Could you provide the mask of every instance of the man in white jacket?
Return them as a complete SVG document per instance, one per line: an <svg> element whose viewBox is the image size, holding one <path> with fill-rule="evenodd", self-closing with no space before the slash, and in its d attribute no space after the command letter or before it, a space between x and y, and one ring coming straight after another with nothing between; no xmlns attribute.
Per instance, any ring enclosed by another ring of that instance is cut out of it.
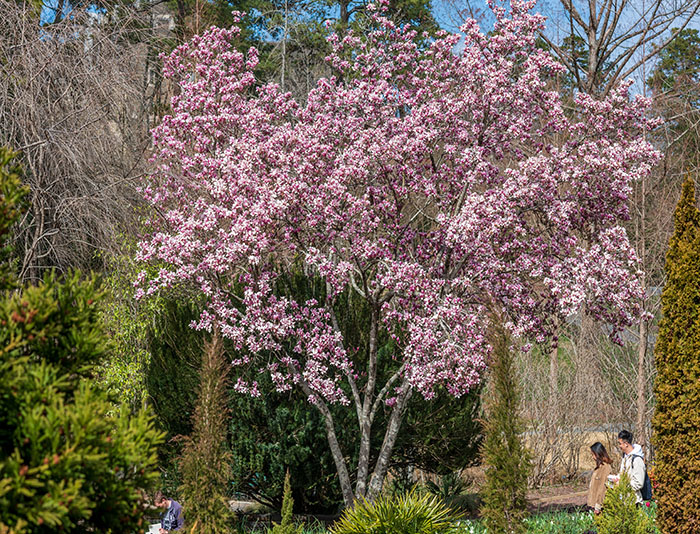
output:
<svg viewBox="0 0 700 534"><path fill-rule="evenodd" d="M646 470L642 450L640 445L633 445L633 437L632 433L626 430L621 430L618 435L618 445L623 454L620 471L620 476L624 471L629 476L630 484L636 495L636 502L639 504L643 502L641 490L644 483Z"/></svg>

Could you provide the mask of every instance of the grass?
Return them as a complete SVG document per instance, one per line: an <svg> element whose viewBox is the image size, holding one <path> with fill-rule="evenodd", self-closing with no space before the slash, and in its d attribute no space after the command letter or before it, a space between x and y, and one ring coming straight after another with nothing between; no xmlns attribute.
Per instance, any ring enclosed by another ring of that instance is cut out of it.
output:
<svg viewBox="0 0 700 534"><path fill-rule="evenodd" d="M570 513L568 512L553 512L534 515L526 520L527 526L527 532L533 534L581 534L586 531L594 528L593 518L592 514L585 512ZM486 534L486 530L479 520L460 521L459 527L455 534Z"/></svg>

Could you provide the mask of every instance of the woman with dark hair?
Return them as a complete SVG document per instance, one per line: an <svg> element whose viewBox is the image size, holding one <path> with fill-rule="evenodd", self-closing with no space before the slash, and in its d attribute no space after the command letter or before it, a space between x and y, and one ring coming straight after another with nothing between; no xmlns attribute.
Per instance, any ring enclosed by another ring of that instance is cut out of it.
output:
<svg viewBox="0 0 700 534"><path fill-rule="evenodd" d="M590 447L591 453L595 459L596 465L591 478L588 495L587 504L593 509L595 514L601 513L604 496L606 491L606 484L608 477L611 473L613 460L609 457L607 450L600 442L596 442Z"/></svg>

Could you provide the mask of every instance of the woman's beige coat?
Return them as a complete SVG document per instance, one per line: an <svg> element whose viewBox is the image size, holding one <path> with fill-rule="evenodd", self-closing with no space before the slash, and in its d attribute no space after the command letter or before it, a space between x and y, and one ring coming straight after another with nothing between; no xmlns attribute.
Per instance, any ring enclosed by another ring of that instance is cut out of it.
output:
<svg viewBox="0 0 700 534"><path fill-rule="evenodd" d="M596 510L601 510L606 490L606 485L607 477L611 474L612 466L606 463L604 463L593 471L590 483L587 502L588 505Z"/></svg>

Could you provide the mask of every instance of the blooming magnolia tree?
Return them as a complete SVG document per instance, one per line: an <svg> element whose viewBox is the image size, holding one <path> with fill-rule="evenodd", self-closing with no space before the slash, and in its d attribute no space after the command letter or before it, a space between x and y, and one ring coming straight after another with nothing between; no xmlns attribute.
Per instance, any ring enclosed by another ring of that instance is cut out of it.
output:
<svg viewBox="0 0 700 534"><path fill-rule="evenodd" d="M648 101L630 98L624 85L601 102L580 93L568 111L548 83L562 68L535 43L544 18L532 13L532 2L513 1L510 11L494 6L495 30L487 37L473 20L465 23L463 48L456 54L460 36L443 33L421 50L412 31L377 16L377 29L366 36L331 37L334 50L329 59L338 76L320 80L302 104L272 85L255 85L256 50L241 54L233 45L239 30L213 28L176 49L164 62L165 75L180 83L172 111L154 131L156 167L146 195L155 208L153 232L140 245L140 259L165 265L155 277L140 276L136 283L139 296L182 282L197 284L207 306L195 328L209 330L216 326L239 350L233 364L269 374L279 391L300 387L324 418L346 505L361 497L373 499L381 489L405 407L413 392L430 399L441 386L457 397L477 384L489 356L488 322L499 319L523 343L545 341L556 323L582 309L620 330L639 314L635 256L620 221L627 217L631 182L649 172L658 155L638 132L649 126L644 116ZM358 420L359 458L354 474L337 439L330 404L352 404ZM348 293L363 302L368 314L365 347L350 347L336 316ZM306 276L325 288L315 298L301 297L278 282L284 276ZM382 448L371 452L370 437L378 412L386 413ZM238 379L237 390L259 396L257 382ZM381 335L392 336L392 355L378 349ZM378 383L387 366L391 376Z"/></svg>

